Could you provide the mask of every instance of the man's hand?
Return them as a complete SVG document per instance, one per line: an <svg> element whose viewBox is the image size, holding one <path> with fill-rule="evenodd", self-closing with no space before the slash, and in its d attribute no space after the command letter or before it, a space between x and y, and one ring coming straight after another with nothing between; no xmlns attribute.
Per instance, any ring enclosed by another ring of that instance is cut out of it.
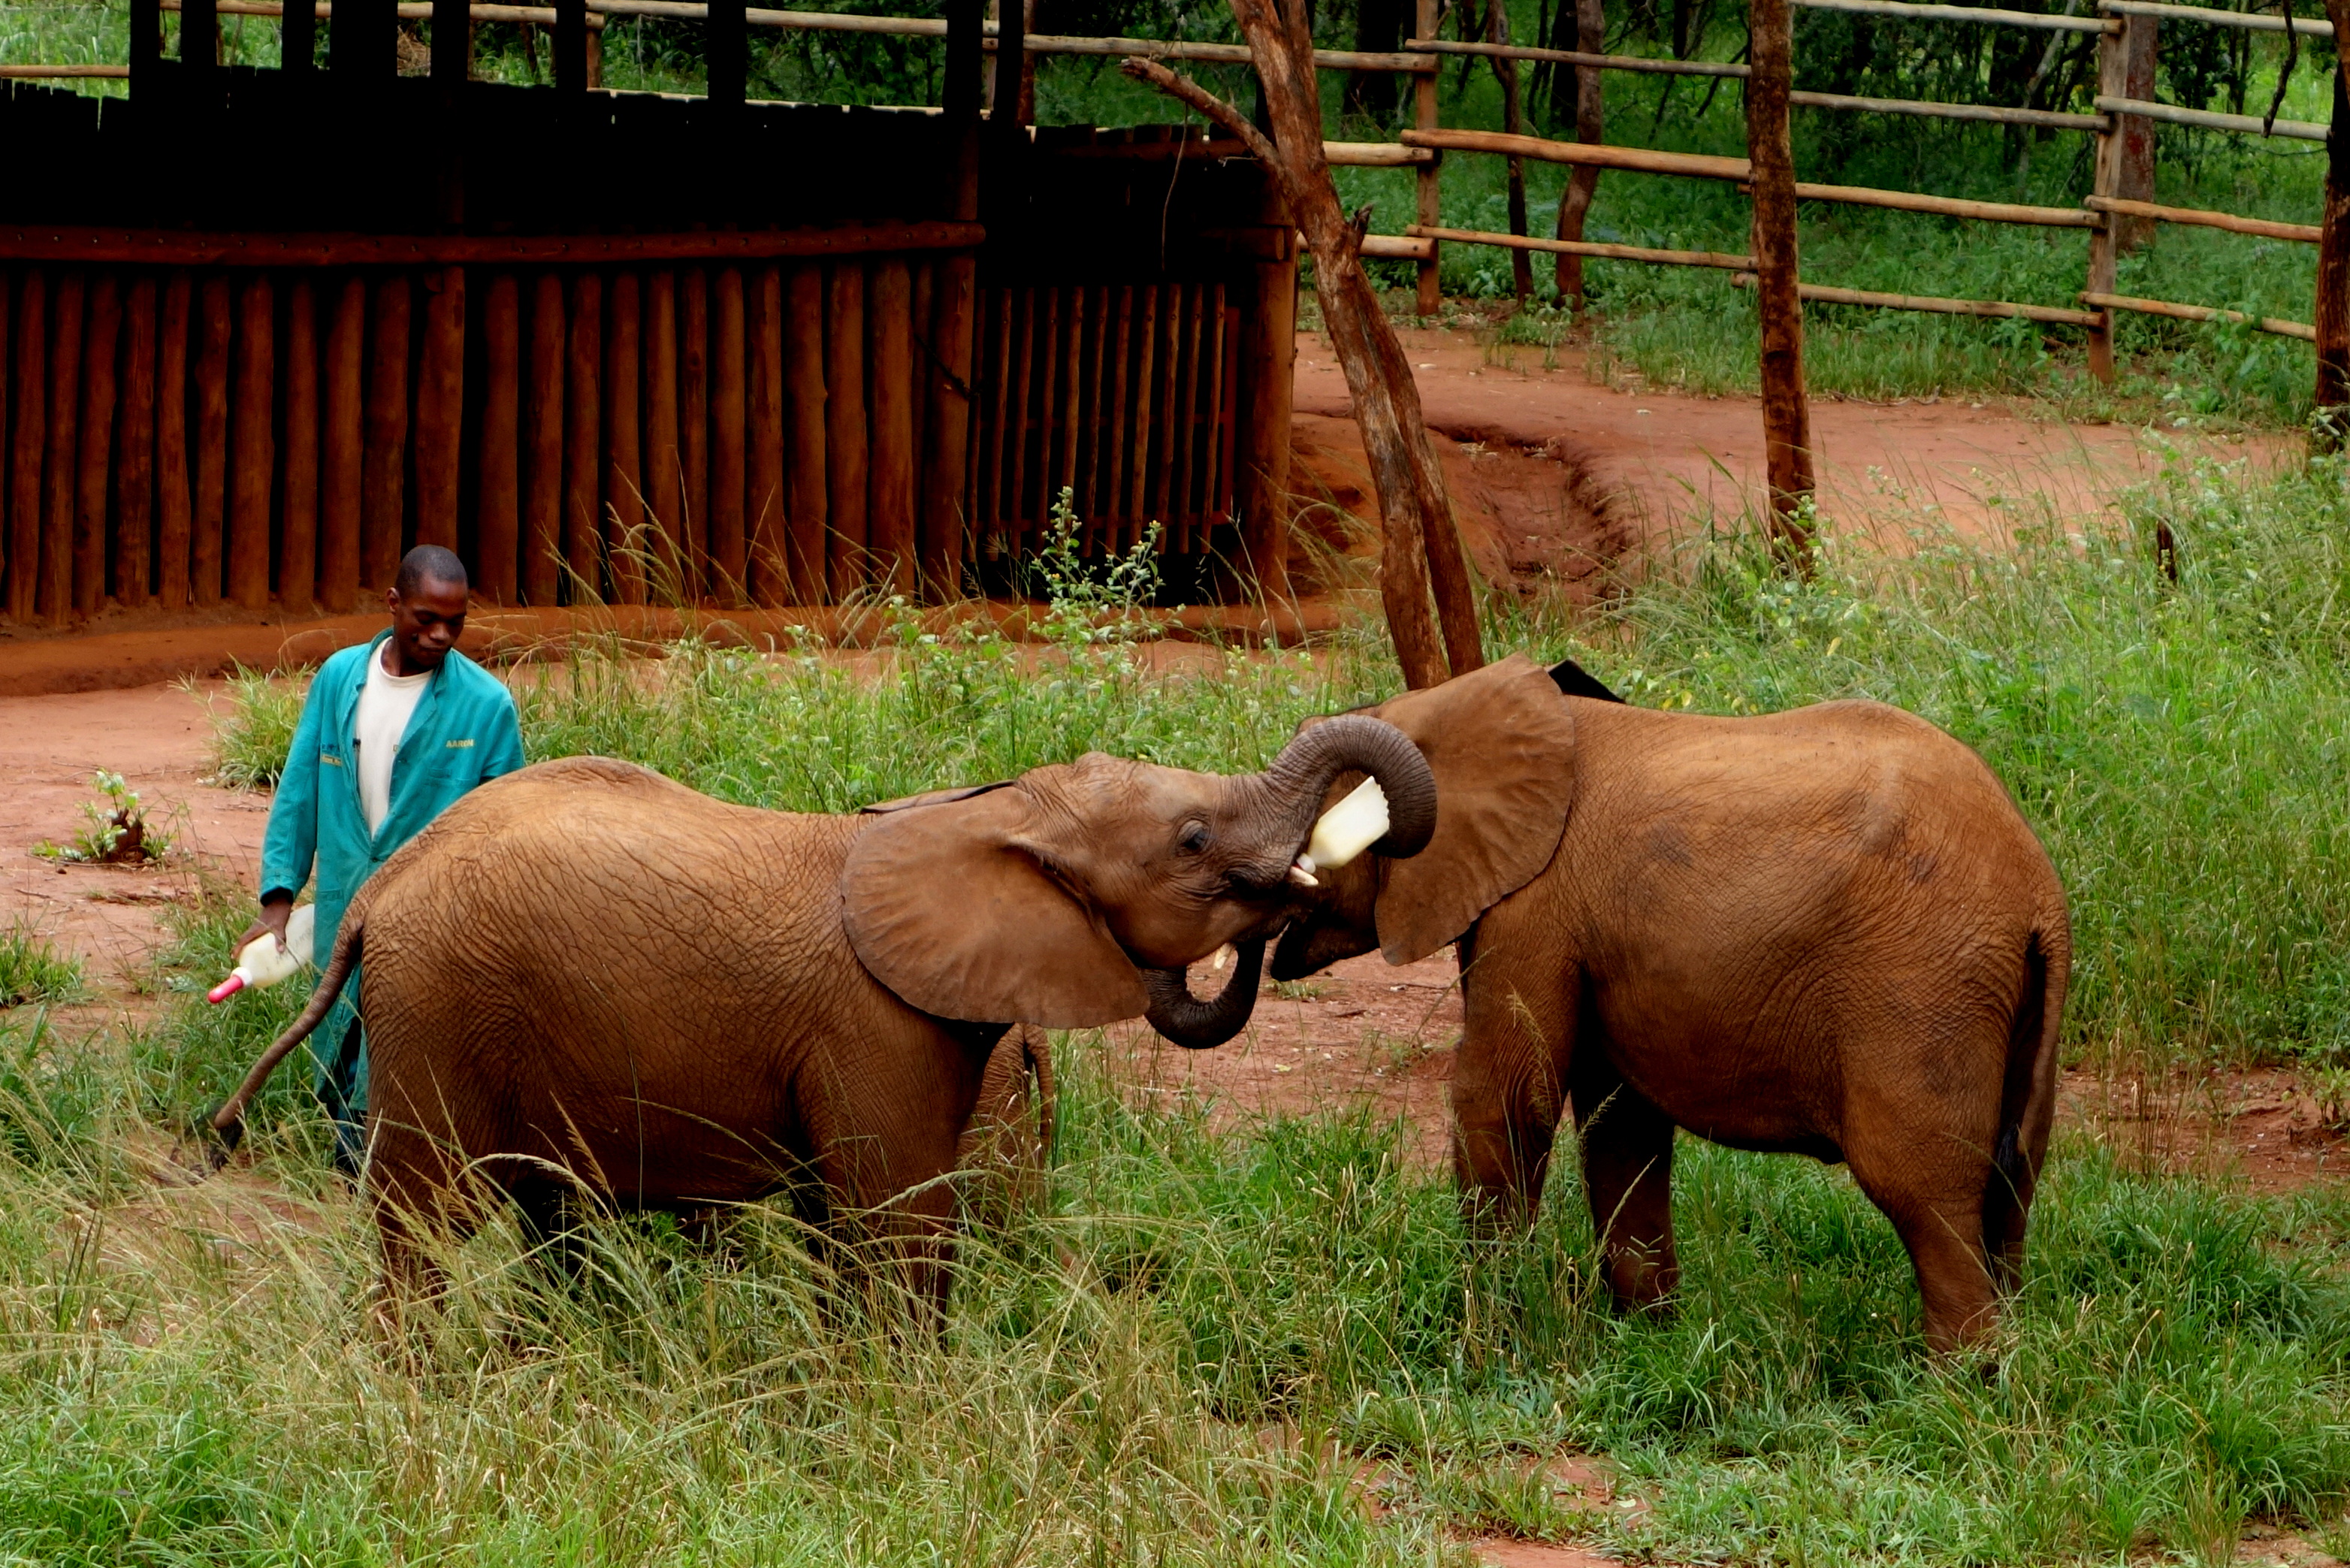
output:
<svg viewBox="0 0 2350 1568"><path fill-rule="evenodd" d="M262 916L236 939L233 946L233 956L241 955L246 947L265 933L275 935L280 953L287 950L287 923L294 906L292 895L280 890L275 890L262 900Z"/></svg>

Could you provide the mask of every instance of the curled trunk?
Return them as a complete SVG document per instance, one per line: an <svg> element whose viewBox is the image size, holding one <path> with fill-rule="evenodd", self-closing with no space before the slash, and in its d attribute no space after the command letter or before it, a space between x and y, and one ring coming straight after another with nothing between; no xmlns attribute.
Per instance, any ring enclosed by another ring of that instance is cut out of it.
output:
<svg viewBox="0 0 2350 1568"><path fill-rule="evenodd" d="M1378 782L1388 805L1389 831L1371 849L1381 856L1401 859L1417 854L1428 844L1436 826L1437 793L1432 773L1416 744L1397 727L1365 714L1347 714L1323 721L1299 732L1259 778L1263 786L1273 797L1275 810L1287 814L1295 830L1290 853L1295 854L1310 834L1331 783L1346 771L1363 771Z"/></svg>
<svg viewBox="0 0 2350 1568"><path fill-rule="evenodd" d="M1185 971L1179 969L1144 970L1144 980L1151 1002L1145 1017L1170 1042L1188 1049L1211 1049L1236 1036L1248 1023L1259 985L1265 942L1260 939L1240 944L1231 977L1216 998L1203 1001L1191 994Z"/></svg>

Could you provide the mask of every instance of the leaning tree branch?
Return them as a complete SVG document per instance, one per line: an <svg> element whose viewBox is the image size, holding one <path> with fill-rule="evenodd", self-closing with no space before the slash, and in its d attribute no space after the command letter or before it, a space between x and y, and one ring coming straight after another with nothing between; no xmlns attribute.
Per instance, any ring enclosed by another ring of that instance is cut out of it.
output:
<svg viewBox="0 0 2350 1568"><path fill-rule="evenodd" d="M1247 145L1252 155L1279 177L1282 164L1273 142L1254 125L1234 109L1189 78L1155 60L1140 57L1128 57L1121 61L1120 69L1125 74L1176 99L1219 125Z"/></svg>
<svg viewBox="0 0 2350 1568"><path fill-rule="evenodd" d="M1250 45L1274 130L1270 138L1222 100L1155 60L1128 57L1120 68L1206 116L1241 139L1274 178L1315 259L1317 299L1352 398L1383 516L1380 595L1407 685L1425 688L1482 665L1473 591L1440 468L1427 433L1410 366L1381 309L1359 260L1360 231L1341 210L1322 150L1320 110L1302 3L1293 0L1284 17L1276 0L1232 0L1233 12ZM1431 591L1438 617L1430 621Z"/></svg>

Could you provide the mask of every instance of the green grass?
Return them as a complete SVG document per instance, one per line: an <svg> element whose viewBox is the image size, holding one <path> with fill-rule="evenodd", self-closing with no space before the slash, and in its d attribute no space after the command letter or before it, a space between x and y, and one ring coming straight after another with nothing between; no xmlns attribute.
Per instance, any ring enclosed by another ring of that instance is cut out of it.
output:
<svg viewBox="0 0 2350 1568"><path fill-rule="evenodd" d="M54 946L26 924L0 932L0 1012L30 1004L64 1005L85 1000L88 991L81 961L71 955L58 953Z"/></svg>

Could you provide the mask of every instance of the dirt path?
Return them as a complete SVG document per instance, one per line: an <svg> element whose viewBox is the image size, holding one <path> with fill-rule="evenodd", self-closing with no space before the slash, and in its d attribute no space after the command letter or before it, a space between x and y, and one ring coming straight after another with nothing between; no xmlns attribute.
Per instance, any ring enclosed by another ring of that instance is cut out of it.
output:
<svg viewBox="0 0 2350 1568"><path fill-rule="evenodd" d="M1811 406L1824 513L1848 523L1864 519L1884 538L1940 520L1970 535L2000 537L2016 524L2071 519L2102 511L2125 491L2158 474L2167 451L2270 465L2301 450L2293 436L2211 437L2187 431L2150 432L2122 425L2066 424L2024 417L2002 401L1905 401L1887 405L1819 400ZM1586 493L1644 536L1710 509L1735 516L1759 483L1763 456L1760 409L1754 398L1691 396L1666 389L1613 389L1594 383L1580 349L1560 349L1550 369L1538 348L1485 348L1468 332L1405 330L1429 425L1458 443L1550 457L1580 473ZM1342 376L1321 334L1299 334L1295 405L1302 415L1344 419L1351 408Z"/></svg>

